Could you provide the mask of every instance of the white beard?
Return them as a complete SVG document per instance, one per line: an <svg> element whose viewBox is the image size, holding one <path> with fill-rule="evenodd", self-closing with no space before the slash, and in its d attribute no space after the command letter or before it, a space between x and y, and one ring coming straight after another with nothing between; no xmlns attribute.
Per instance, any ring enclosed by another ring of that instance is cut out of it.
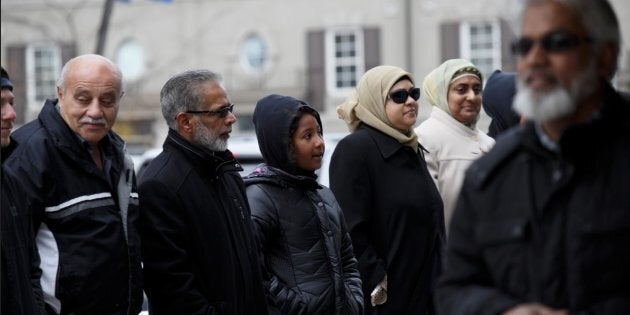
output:
<svg viewBox="0 0 630 315"><path fill-rule="evenodd" d="M575 112L579 106L580 101L586 96L591 94L595 90L598 83L598 77L594 61L571 83L570 91L558 84L557 82L555 87L549 91L541 93L536 92L527 86L525 78L519 78L517 89L513 104L514 110L526 119L539 123L548 122L560 118L565 117Z"/></svg>
<svg viewBox="0 0 630 315"><path fill-rule="evenodd" d="M195 129L194 142L199 145L211 151L221 152L227 150L227 140L223 140L219 135L214 133L210 128L208 128L201 123L197 123Z"/></svg>

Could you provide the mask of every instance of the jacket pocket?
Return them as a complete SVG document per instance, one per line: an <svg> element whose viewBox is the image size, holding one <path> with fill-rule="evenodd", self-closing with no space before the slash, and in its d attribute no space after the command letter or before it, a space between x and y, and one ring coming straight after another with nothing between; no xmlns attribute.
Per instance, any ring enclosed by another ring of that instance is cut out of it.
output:
<svg viewBox="0 0 630 315"><path fill-rule="evenodd" d="M492 278L495 283L502 283L506 285L503 289L513 294L521 296L527 292L528 288L529 264L528 255L530 255L530 224L528 219L507 219L483 223L479 225L475 232L475 236L479 245L483 259Z"/></svg>
<svg viewBox="0 0 630 315"><path fill-rule="evenodd" d="M595 289L604 292L618 288L627 287L628 271L630 264L630 212L622 209L618 209L614 211L608 211L588 220L584 220L580 227L581 236L579 246L573 251L576 261L580 261L580 272Z"/></svg>
<svg viewBox="0 0 630 315"><path fill-rule="evenodd" d="M485 248L524 242L529 232L529 221L526 219L514 219L512 220L506 220L490 222L485 222L479 225L475 232L475 235L480 245Z"/></svg>

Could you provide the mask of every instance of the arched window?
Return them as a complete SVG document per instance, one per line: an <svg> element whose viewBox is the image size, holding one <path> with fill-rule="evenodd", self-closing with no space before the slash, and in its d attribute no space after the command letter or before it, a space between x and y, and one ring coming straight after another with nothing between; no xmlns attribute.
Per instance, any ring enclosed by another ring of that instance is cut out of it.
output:
<svg viewBox="0 0 630 315"><path fill-rule="evenodd" d="M262 38L257 34L249 34L245 39L242 46L241 59L244 66L245 70L256 73L260 73L264 71L268 65L268 49L266 44Z"/></svg>
<svg viewBox="0 0 630 315"><path fill-rule="evenodd" d="M127 39L119 46L116 57L116 61L123 74L123 79L126 81L134 81L140 78L144 74L146 63L145 51L141 45L136 41L132 39Z"/></svg>

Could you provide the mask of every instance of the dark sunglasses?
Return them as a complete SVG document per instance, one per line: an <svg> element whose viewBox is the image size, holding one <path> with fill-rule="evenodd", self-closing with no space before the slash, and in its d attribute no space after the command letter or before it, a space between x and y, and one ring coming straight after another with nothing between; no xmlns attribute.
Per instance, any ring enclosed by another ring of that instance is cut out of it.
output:
<svg viewBox="0 0 630 315"><path fill-rule="evenodd" d="M195 114L202 114L210 116L212 116L216 115L220 118L225 118L228 114L229 113L233 112L234 104L230 104L217 110L211 111L210 110L206 111L186 111L186 113Z"/></svg>
<svg viewBox="0 0 630 315"><path fill-rule="evenodd" d="M589 37L581 37L566 31L557 31L546 34L541 40L533 40L533 39L524 37L519 39L512 43L511 47L513 55L526 56L530 51L537 41L545 51L549 53L556 53L565 52L570 50L585 42L588 43L592 41Z"/></svg>
<svg viewBox="0 0 630 315"><path fill-rule="evenodd" d="M416 87L415 87L408 90L403 89L394 91L389 94L389 96L395 103L400 104L404 104L409 96L411 96L414 100L418 100L420 96L420 88Z"/></svg>

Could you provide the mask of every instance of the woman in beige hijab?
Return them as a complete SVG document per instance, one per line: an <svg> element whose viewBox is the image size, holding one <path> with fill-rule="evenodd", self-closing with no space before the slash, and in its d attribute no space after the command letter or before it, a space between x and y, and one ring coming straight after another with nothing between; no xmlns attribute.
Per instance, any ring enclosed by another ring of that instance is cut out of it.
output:
<svg viewBox="0 0 630 315"><path fill-rule="evenodd" d="M491 149L494 144L494 140L476 127L480 113L482 101L482 73L470 62L463 59L452 59L445 62L428 74L425 78L423 84L423 95L433 107L430 117L414 130L421 142L429 152L425 156L428 167L444 201L445 219L447 227L453 210L464 178L465 171L472 162Z"/></svg>
<svg viewBox="0 0 630 315"><path fill-rule="evenodd" d="M351 133L338 143L332 156L330 166L330 186L343 210L359 264L365 301L366 314L433 314L432 299L432 288L440 269L444 232L442 201L429 173L423 157L423 149L418 143L413 128L417 120L420 91L415 85L411 74L399 68L391 66L378 66L367 71L360 80L353 94L337 108L338 114L347 124Z"/></svg>

